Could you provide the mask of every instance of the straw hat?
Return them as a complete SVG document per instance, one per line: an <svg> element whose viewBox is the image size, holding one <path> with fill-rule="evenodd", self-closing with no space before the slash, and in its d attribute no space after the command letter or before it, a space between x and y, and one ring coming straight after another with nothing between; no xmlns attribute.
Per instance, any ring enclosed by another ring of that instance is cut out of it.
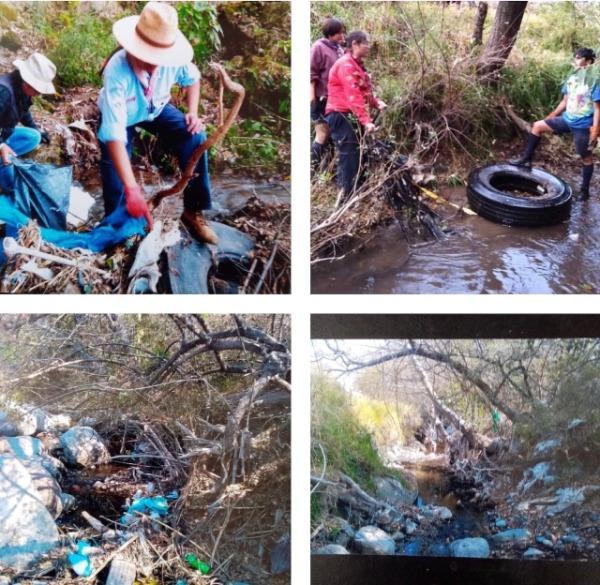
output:
<svg viewBox="0 0 600 585"><path fill-rule="evenodd" d="M56 74L56 66L47 58L43 55L36 52L31 55L25 60L17 59L12 64L18 69L23 80L41 94L50 94L57 93L52 82Z"/></svg>
<svg viewBox="0 0 600 585"><path fill-rule="evenodd" d="M191 46L178 28L178 18L176 10L171 6L165 3L152 1L147 3L139 16L128 16L113 24L113 33L120 45L129 53L141 60L154 65L180 66L190 62L193 56L193 51Z"/></svg>

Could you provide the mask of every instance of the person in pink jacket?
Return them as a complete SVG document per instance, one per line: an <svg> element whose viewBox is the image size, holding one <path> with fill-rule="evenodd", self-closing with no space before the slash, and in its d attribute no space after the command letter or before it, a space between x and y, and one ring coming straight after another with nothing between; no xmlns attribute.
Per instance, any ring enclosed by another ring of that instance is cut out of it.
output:
<svg viewBox="0 0 600 585"><path fill-rule="evenodd" d="M346 38L348 52L332 66L329 76L327 104L325 114L332 138L338 152L338 181L344 192L344 198L348 197L357 185L360 167L360 152L359 133L370 133L376 130L370 113L371 109L383 110L387 105L374 94L370 76L367 72L362 59L367 56L370 50L370 42L367 34L361 31L353 31Z"/></svg>

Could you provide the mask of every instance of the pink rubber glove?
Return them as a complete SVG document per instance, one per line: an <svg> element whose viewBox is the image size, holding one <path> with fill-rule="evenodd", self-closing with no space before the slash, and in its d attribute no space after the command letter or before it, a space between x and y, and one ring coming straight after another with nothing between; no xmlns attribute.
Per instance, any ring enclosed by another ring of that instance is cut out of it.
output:
<svg viewBox="0 0 600 585"><path fill-rule="evenodd" d="M125 186L125 196L127 211L133 218L145 217L148 223L148 230L151 231L153 227L153 220L146 202L142 193L141 187L136 184L134 186Z"/></svg>

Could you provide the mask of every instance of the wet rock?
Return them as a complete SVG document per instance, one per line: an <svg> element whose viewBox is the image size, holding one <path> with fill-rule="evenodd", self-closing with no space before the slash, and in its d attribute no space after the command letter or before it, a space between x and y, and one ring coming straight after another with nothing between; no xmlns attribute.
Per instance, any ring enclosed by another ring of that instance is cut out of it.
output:
<svg viewBox="0 0 600 585"><path fill-rule="evenodd" d="M358 551L364 554L394 554L395 548L395 542L389 534L375 526L365 526L356 532L353 542Z"/></svg>
<svg viewBox="0 0 600 585"><path fill-rule="evenodd" d="M406 473L404 483L392 477L375 477L374 481L376 488L376 497L384 501L392 506L407 505L413 505L418 496L418 490L416 478L412 474Z"/></svg>
<svg viewBox="0 0 600 585"><path fill-rule="evenodd" d="M64 458L68 464L89 467L110 462L110 455L100 436L92 427L76 426L67 431L60 437L60 441L63 451Z"/></svg>
<svg viewBox="0 0 600 585"><path fill-rule="evenodd" d="M542 551L533 547L530 547L525 551L523 555L523 559L529 559L527 560L543 558L546 554Z"/></svg>
<svg viewBox="0 0 600 585"><path fill-rule="evenodd" d="M561 441L559 438L551 439L537 443L532 454L536 457L543 456L551 453L557 449L561 446Z"/></svg>
<svg viewBox="0 0 600 585"><path fill-rule="evenodd" d="M505 544L507 543L524 544L532 539L532 534L528 530L520 528L512 529L500 532L492 536L491 538L495 544Z"/></svg>
<svg viewBox="0 0 600 585"><path fill-rule="evenodd" d="M44 448L42 443L38 438L27 436L15 436L11 437L4 437L0 438L0 453L11 453L21 460L25 460L34 457L40 457L44 452Z"/></svg>
<svg viewBox="0 0 600 585"><path fill-rule="evenodd" d="M581 540L579 536L571 534L567 534L560 537L560 541L564 543L565 544L579 544Z"/></svg>
<svg viewBox="0 0 600 585"><path fill-rule="evenodd" d="M0 436L6 437L23 436L27 436L35 434L37 430L37 422L35 416L30 413L14 413L0 412Z"/></svg>
<svg viewBox="0 0 600 585"><path fill-rule="evenodd" d="M437 506L429 505L425 506L420 510L423 516L437 520L445 521L446 520L450 520L453 516L452 512L448 508L441 506Z"/></svg>
<svg viewBox="0 0 600 585"><path fill-rule="evenodd" d="M72 426L73 422L69 415L63 414L50 414L41 409L35 409L32 414L36 417L37 427L37 432L65 432Z"/></svg>
<svg viewBox="0 0 600 585"><path fill-rule="evenodd" d="M350 554L346 548L340 545L336 544L328 544L316 550L313 554L322 555L345 555Z"/></svg>
<svg viewBox="0 0 600 585"><path fill-rule="evenodd" d="M408 536L409 535L413 534L417 529L418 528L417 524L412 521L412 520L408 519L405 524L405 532Z"/></svg>
<svg viewBox="0 0 600 585"><path fill-rule="evenodd" d="M42 502L29 473L25 467L13 454L1 454L0 459L0 521L0 565L7 566L21 572L36 562L44 555L59 545L59 534L54 520Z"/></svg>
<svg viewBox="0 0 600 585"><path fill-rule="evenodd" d="M456 540L450 544L450 550L451 556L455 557L478 558L488 558L490 554L490 548L486 539L479 537L469 538Z"/></svg>
<svg viewBox="0 0 600 585"><path fill-rule="evenodd" d="M328 540L332 541L336 544L347 547L352 538L354 538L355 532L350 524L342 518L338 517L333 517L327 521L326 525Z"/></svg>
<svg viewBox="0 0 600 585"><path fill-rule="evenodd" d="M422 541L414 541L406 544L403 549L403 554L407 556L416 556L422 553Z"/></svg>
<svg viewBox="0 0 600 585"><path fill-rule="evenodd" d="M62 512L63 508L61 497L62 491L59 485L52 475L45 469L41 463L40 459L35 458L22 461L22 463L29 473L31 480L39 495L40 500L51 514L53 518L58 518Z"/></svg>
<svg viewBox="0 0 600 585"><path fill-rule="evenodd" d="M546 547L546 548L553 549L554 547L554 543L549 539L543 536L540 536L536 537L536 543Z"/></svg>
<svg viewBox="0 0 600 585"><path fill-rule="evenodd" d="M450 551L448 546L442 543L433 543L429 548L429 555L437 557L445 557L450 556Z"/></svg>
<svg viewBox="0 0 600 585"><path fill-rule="evenodd" d="M271 552L270 558L271 572L273 575L277 575L289 572L291 567L291 549L290 538L286 535L278 540L275 544Z"/></svg>

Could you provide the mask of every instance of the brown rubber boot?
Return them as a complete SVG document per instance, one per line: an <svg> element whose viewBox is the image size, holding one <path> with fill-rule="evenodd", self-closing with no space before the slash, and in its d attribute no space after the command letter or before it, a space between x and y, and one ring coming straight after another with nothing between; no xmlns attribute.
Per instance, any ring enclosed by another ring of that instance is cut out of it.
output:
<svg viewBox="0 0 600 585"><path fill-rule="evenodd" d="M195 237L199 241L210 244L217 245L219 240L216 234L211 228L201 212L193 212L188 210L184 210L181 219L184 224L190 231L191 235Z"/></svg>

